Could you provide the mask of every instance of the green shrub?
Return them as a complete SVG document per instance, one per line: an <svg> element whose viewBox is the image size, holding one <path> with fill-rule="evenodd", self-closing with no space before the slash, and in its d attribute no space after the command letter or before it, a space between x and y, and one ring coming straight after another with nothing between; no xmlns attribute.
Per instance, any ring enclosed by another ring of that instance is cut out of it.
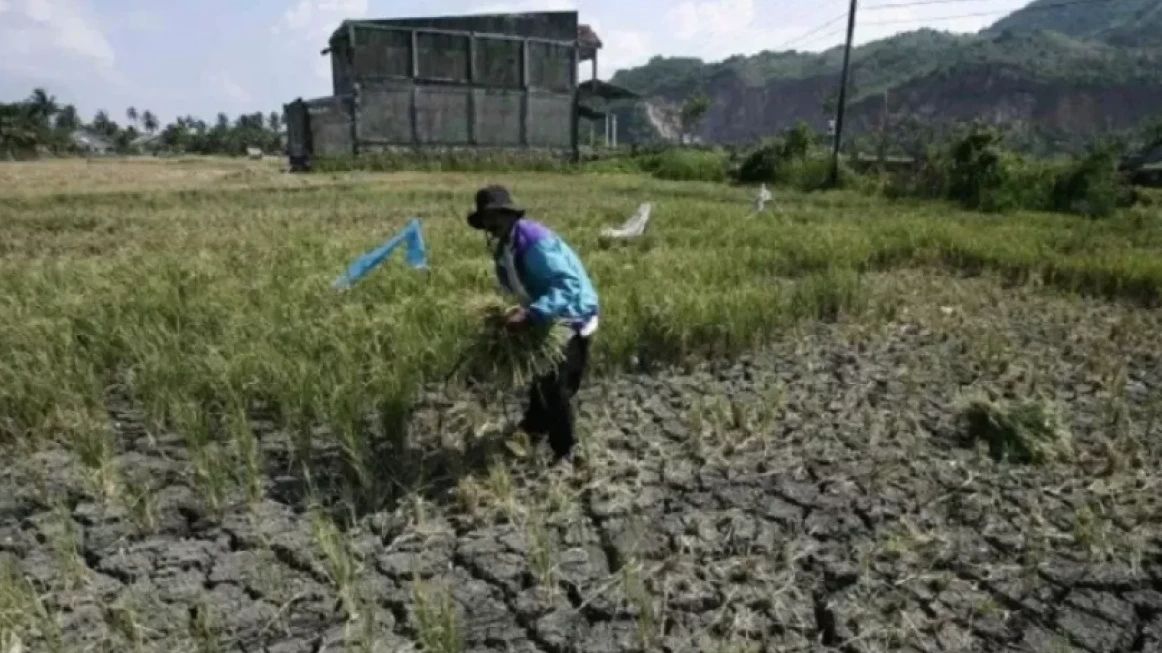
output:
<svg viewBox="0 0 1162 653"><path fill-rule="evenodd" d="M830 180L832 161L832 156L821 152L816 156L794 159L788 162L779 176L779 182L805 192L827 188ZM846 187L857 183L861 176L841 160L838 175L838 187Z"/></svg>
<svg viewBox="0 0 1162 653"><path fill-rule="evenodd" d="M948 197L948 168L947 161L940 152L931 152L922 159L913 171L887 173L882 185L882 191L885 197L895 200L907 197L931 199Z"/></svg>
<svg viewBox="0 0 1162 653"><path fill-rule="evenodd" d="M993 130L977 127L951 145L950 166L948 177L948 191L950 198L960 203L967 208L985 210L997 210L997 193L1006 183L1006 170L999 147L1000 136Z"/></svg>
<svg viewBox="0 0 1162 653"><path fill-rule="evenodd" d="M1111 148L1095 148L1088 155L1069 166L1058 175L1051 189L1051 207L1056 210L1095 217L1109 217L1117 207L1133 203L1132 190L1124 183L1117 170L1117 152Z"/></svg>
<svg viewBox="0 0 1162 653"><path fill-rule="evenodd" d="M949 199L969 209L990 212L1003 212L1020 209L1068 212L1093 216L1108 216L1119 206L1132 206L1137 197L1116 171L1116 152L1111 148L1096 149L1080 160L1061 162L1025 158L1002 148L1000 135L991 128L976 125L944 146L931 148L914 172L891 174L880 182L880 192L890 199L909 197Z"/></svg>
<svg viewBox="0 0 1162 653"><path fill-rule="evenodd" d="M1017 155L1007 153L1002 157L1005 177L1003 186L995 190L991 203L998 210L1023 209L1030 210L1051 210L1051 195L1058 168L1057 164L1041 161L1026 159Z"/></svg>
<svg viewBox="0 0 1162 653"><path fill-rule="evenodd" d="M740 183L773 183L782 158L781 152L782 148L780 143L776 141L762 144L745 156L732 176Z"/></svg>
<svg viewBox="0 0 1162 653"><path fill-rule="evenodd" d="M794 127L776 138L764 141L744 156L737 169L731 176L740 183L788 183L788 168L807 159L815 141L814 135L805 123L801 122Z"/></svg>
<svg viewBox="0 0 1162 653"><path fill-rule="evenodd" d="M722 152L710 150L688 149L671 149L658 154L645 157L642 162L642 167L656 178L677 181L696 181L719 182L726 180L726 155Z"/></svg>

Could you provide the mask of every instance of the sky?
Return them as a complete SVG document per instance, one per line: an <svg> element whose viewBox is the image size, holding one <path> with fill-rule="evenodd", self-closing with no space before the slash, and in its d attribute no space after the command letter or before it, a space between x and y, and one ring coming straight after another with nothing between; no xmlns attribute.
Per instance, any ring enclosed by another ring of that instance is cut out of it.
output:
<svg viewBox="0 0 1162 653"><path fill-rule="evenodd" d="M218 112L230 114L279 111L286 101L330 95L329 60L320 54L330 34L345 19L552 10L578 10L581 22L591 24L606 45L600 54L599 76L607 79L619 68L643 64L653 56L697 56L709 61L767 50L817 51L840 44L845 36L847 0L422 0L45 0L0 0L0 103L24 99L36 87L44 87L62 103L73 103L87 120L100 108L122 123L128 107L152 110L164 123L182 114L211 121ZM974 32L1025 4L1030 0L861 0L855 36L857 44L924 27L959 32Z"/></svg>

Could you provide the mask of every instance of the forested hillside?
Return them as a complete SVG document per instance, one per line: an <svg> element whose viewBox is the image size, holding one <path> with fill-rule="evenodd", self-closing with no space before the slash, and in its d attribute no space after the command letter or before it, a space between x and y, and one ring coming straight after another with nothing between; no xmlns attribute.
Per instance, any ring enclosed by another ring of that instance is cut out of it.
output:
<svg viewBox="0 0 1162 653"><path fill-rule="evenodd" d="M924 29L870 43L854 49L850 93L853 136L920 120L932 126L955 120L981 119L1028 131L1031 142L1065 145L1106 132L1129 129L1158 113L1162 98L1162 4L1152 0L1118 0L1064 5L1060 0L1049 0L1029 5L978 34L963 35ZM656 140L660 132L658 122L676 114L676 108L697 93L711 97L711 107L693 133L704 142L743 142L784 130L800 120L822 130L832 116L842 58L842 47L822 52L768 51L711 63L692 58L655 58L643 67L618 72L613 81L646 95L654 110L627 106L620 111L624 142Z"/></svg>

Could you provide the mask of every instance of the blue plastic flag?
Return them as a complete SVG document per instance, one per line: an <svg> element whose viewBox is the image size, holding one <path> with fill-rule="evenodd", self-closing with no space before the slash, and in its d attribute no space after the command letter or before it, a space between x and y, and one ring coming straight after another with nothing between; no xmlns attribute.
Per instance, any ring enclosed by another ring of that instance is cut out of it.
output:
<svg viewBox="0 0 1162 653"><path fill-rule="evenodd" d="M406 264L415 269L427 269L427 257L420 222L417 218L412 218L403 230L377 248L363 255L354 261L345 272L334 281L333 288L340 289L348 289L388 258L402 244L407 243Z"/></svg>

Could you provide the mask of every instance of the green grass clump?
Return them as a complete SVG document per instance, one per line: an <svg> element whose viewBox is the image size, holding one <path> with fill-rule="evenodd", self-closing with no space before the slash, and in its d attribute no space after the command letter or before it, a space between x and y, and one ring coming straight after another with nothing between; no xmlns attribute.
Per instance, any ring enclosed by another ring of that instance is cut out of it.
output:
<svg viewBox="0 0 1162 653"><path fill-rule="evenodd" d="M990 456L996 461L1023 464L1042 464L1072 458L1072 446L1069 434L1059 423L1058 418L1043 404L1037 401L1016 402L1010 405L1001 405L984 398L975 398L967 402L960 412L967 439L972 442L983 442L987 444Z"/></svg>
<svg viewBox="0 0 1162 653"><path fill-rule="evenodd" d="M455 602L448 588L439 586L429 582L416 582L413 588L416 630L424 651L435 653L459 653L465 649L465 643L457 615Z"/></svg>
<svg viewBox="0 0 1162 653"><path fill-rule="evenodd" d="M645 157L641 163L642 168L658 179L674 181L693 181L718 182L726 180L726 155L715 150L681 149L676 148L666 150L658 154Z"/></svg>
<svg viewBox="0 0 1162 653"><path fill-rule="evenodd" d="M797 317L831 322L835 321L848 312L857 311L866 305L866 294L858 273L848 270L830 268L824 271L811 273L800 280L794 285L790 298L790 312Z"/></svg>
<svg viewBox="0 0 1162 653"><path fill-rule="evenodd" d="M626 153L600 156L583 162L580 167L580 171L592 174L640 174L647 171L643 164L645 157Z"/></svg>
<svg viewBox="0 0 1162 653"><path fill-rule="evenodd" d="M7 557L0 560L0 650L7 651L30 650L23 647L34 641L51 650L59 650L61 635L60 629L42 601L41 594L28 578L21 573L16 562Z"/></svg>

